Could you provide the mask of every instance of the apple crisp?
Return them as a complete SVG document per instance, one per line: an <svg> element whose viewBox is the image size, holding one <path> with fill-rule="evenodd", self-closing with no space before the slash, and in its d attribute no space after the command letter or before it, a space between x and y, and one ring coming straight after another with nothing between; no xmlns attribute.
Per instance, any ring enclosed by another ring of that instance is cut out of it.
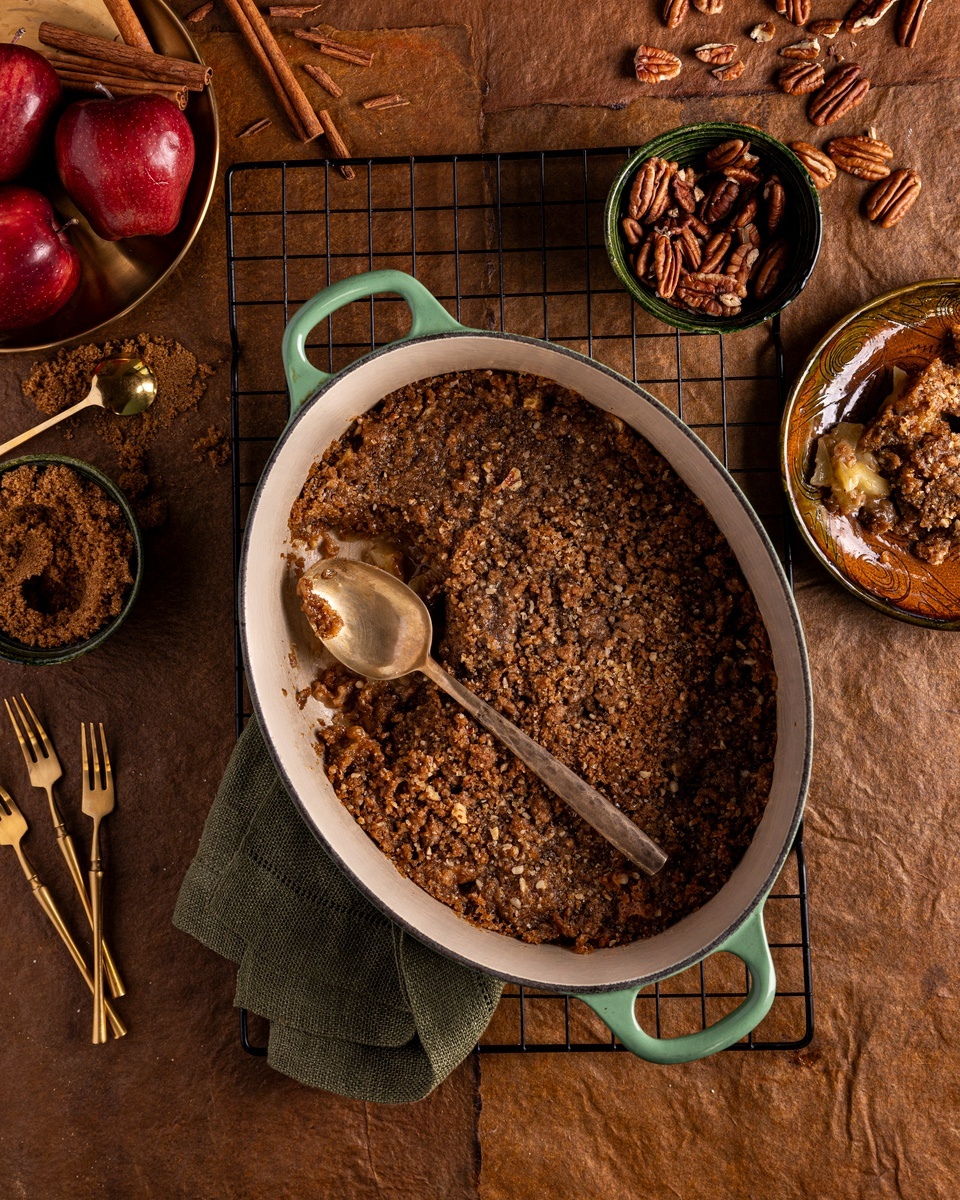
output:
<svg viewBox="0 0 960 1200"><path fill-rule="evenodd" d="M315 463L290 514L296 544L335 553L335 539L369 539L421 595L434 614L434 655L448 670L611 799L670 856L658 875L648 878L589 827L508 751L420 675L369 683L337 664L322 672L310 692L335 710L333 721L318 721L317 741L327 775L341 801L401 872L471 923L531 942L559 942L582 952L654 935L705 903L726 881L752 838L769 795L776 735L776 683L768 639L755 602L730 548L709 515L660 454L629 427L554 382L530 375L479 370L434 377L398 390L357 420Z"/></svg>

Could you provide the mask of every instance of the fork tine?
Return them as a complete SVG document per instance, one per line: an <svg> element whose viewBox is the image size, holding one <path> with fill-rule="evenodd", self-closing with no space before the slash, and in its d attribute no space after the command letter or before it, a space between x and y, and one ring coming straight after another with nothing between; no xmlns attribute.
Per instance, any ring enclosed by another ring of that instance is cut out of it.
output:
<svg viewBox="0 0 960 1200"><path fill-rule="evenodd" d="M82 771L83 773L83 788L89 787L90 778L86 738L86 731L85 724L81 722Z"/></svg>
<svg viewBox="0 0 960 1200"><path fill-rule="evenodd" d="M0 807L7 816L12 816L14 809L13 802L10 796L2 786L0 786Z"/></svg>
<svg viewBox="0 0 960 1200"><path fill-rule="evenodd" d="M39 760L41 756L40 748L35 737L31 726L24 716L16 697L12 697L12 701L30 744L35 761Z"/></svg>
<svg viewBox="0 0 960 1200"><path fill-rule="evenodd" d="M112 773L103 724L99 723L100 738L102 747L104 763L104 773L107 784L109 784L112 778Z"/></svg>
<svg viewBox="0 0 960 1200"><path fill-rule="evenodd" d="M10 701L5 699L4 702L8 715L12 724L24 758L26 764L29 770L33 765L31 755L23 736L21 729L11 708Z"/></svg>
<svg viewBox="0 0 960 1200"><path fill-rule="evenodd" d="M37 734L40 740L43 749L44 757L50 757L54 754L52 744L42 724L36 715L25 695L21 692L21 698L25 707L31 718Z"/></svg>
<svg viewBox="0 0 960 1200"><path fill-rule="evenodd" d="M99 789L101 785L100 763L93 722L89 722L89 730L90 744L92 763L92 785L95 789Z"/></svg>

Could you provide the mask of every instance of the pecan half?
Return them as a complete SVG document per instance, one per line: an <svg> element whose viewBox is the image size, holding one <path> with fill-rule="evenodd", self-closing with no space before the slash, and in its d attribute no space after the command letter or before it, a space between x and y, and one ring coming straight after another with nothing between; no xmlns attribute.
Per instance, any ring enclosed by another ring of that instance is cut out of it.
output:
<svg viewBox="0 0 960 1200"><path fill-rule="evenodd" d="M675 172L670 182L670 190L680 209L687 213L693 213L696 207L697 201L693 172L689 170Z"/></svg>
<svg viewBox="0 0 960 1200"><path fill-rule="evenodd" d="M801 62L784 68L779 72L777 80L778 85L783 92L789 95L803 95L816 91L823 86L825 77L824 69L821 64Z"/></svg>
<svg viewBox="0 0 960 1200"><path fill-rule="evenodd" d="M728 65L722 67L714 68L711 72L719 81L726 82L736 80L744 73L745 65L741 59Z"/></svg>
<svg viewBox="0 0 960 1200"><path fill-rule="evenodd" d="M654 233L653 266L658 294L664 299L669 299L674 293L678 284L682 268L682 255L680 246L665 234Z"/></svg>
<svg viewBox="0 0 960 1200"><path fill-rule="evenodd" d="M820 44L818 39L815 37L811 39L804 39L791 44L783 48L779 52L780 56L790 59L812 62L818 58L820 53Z"/></svg>
<svg viewBox="0 0 960 1200"><path fill-rule="evenodd" d="M842 26L842 21L839 19L820 19L812 21L807 27L810 34L817 37L823 37L831 40L835 38L839 32Z"/></svg>
<svg viewBox="0 0 960 1200"><path fill-rule="evenodd" d="M767 207L766 214L766 224L769 232L774 232L779 225L783 215L786 201L786 193L781 181L774 174L766 183L762 195Z"/></svg>
<svg viewBox="0 0 960 1200"><path fill-rule="evenodd" d="M812 5L812 0L776 0L776 9L778 13L797 25L805 25L811 17Z"/></svg>
<svg viewBox="0 0 960 1200"><path fill-rule="evenodd" d="M683 300L688 307L700 310L717 317L724 315L724 307L717 298L710 294L697 292L687 288L678 288L677 297Z"/></svg>
<svg viewBox="0 0 960 1200"><path fill-rule="evenodd" d="M691 0L692 6L702 13L709 15L717 15L722 12L724 0Z"/></svg>
<svg viewBox="0 0 960 1200"><path fill-rule="evenodd" d="M844 21L844 28L851 33L855 33L864 28L871 27L877 23L893 4L895 0L857 0L848 13Z"/></svg>
<svg viewBox="0 0 960 1200"><path fill-rule="evenodd" d="M679 58L667 51L660 48L640 45L635 53L634 64L637 77L640 82L654 84L675 78L680 73L682 64Z"/></svg>
<svg viewBox="0 0 960 1200"><path fill-rule="evenodd" d="M731 233L725 231L713 235L705 245L700 267L703 272L714 272L721 266L733 243L733 238Z"/></svg>
<svg viewBox="0 0 960 1200"><path fill-rule="evenodd" d="M752 167L757 165L759 159L750 153L750 142L739 139L731 139L718 144L706 153L705 160L707 169L714 172L729 167L741 166Z"/></svg>
<svg viewBox="0 0 960 1200"><path fill-rule="evenodd" d="M748 223L738 230L739 244L749 244L758 248L762 245L762 239L759 231L754 223Z"/></svg>
<svg viewBox="0 0 960 1200"><path fill-rule="evenodd" d="M708 43L694 49L693 53L700 61L715 65L726 65L733 61L737 48L735 44Z"/></svg>
<svg viewBox="0 0 960 1200"><path fill-rule="evenodd" d="M868 218L885 229L890 228L899 223L916 201L921 189L922 183L918 174L911 169L898 169L878 184L868 195L866 205Z"/></svg>
<svg viewBox="0 0 960 1200"><path fill-rule="evenodd" d="M689 225L683 229L678 236L677 243L680 247L683 261L687 268L694 271L700 268L702 262L703 250L701 243Z"/></svg>
<svg viewBox="0 0 960 1200"><path fill-rule="evenodd" d="M836 166L830 157L807 142L800 141L787 143L789 147L804 165L818 190L822 190L831 184L836 178Z"/></svg>
<svg viewBox="0 0 960 1200"><path fill-rule="evenodd" d="M634 264L634 269L638 278L643 279L646 275L651 265L655 234L650 233L639 247Z"/></svg>
<svg viewBox="0 0 960 1200"><path fill-rule="evenodd" d="M668 28L675 28L681 24L689 9L689 0L665 0L662 11L663 21Z"/></svg>
<svg viewBox="0 0 960 1200"><path fill-rule="evenodd" d="M726 219L732 210L740 191L740 185L734 180L724 178L718 181L707 194L701 204L701 218L706 222L711 224Z"/></svg>
<svg viewBox="0 0 960 1200"><path fill-rule="evenodd" d="M897 15L897 26L896 37L899 45L911 49L916 43L922 22L929 4L930 0L901 0Z"/></svg>
<svg viewBox="0 0 960 1200"><path fill-rule="evenodd" d="M677 165L658 157L653 157L642 164L635 177L628 200L627 212L630 217L645 224L651 224L659 219L669 207L671 195L670 187L673 175L677 172Z"/></svg>
<svg viewBox="0 0 960 1200"><path fill-rule="evenodd" d="M769 42L774 36L776 28L772 21L765 22L756 24L750 31L749 35L754 42L762 43Z"/></svg>
<svg viewBox="0 0 960 1200"><path fill-rule="evenodd" d="M870 87L870 80L862 76L861 68L856 63L850 63L835 69L827 79L824 85L812 98L808 108L808 117L813 124L820 127L827 125L843 117L854 108L863 102Z"/></svg>
<svg viewBox="0 0 960 1200"><path fill-rule="evenodd" d="M847 173L865 180L876 181L888 177L891 171L888 160L893 158L893 151L886 143L869 136L853 136L833 139L827 145L827 152L838 168Z"/></svg>
<svg viewBox="0 0 960 1200"><path fill-rule="evenodd" d="M738 294L742 297L746 295L746 285L760 256L760 251L748 242L740 245L733 251L725 269L725 274L735 281Z"/></svg>
<svg viewBox="0 0 960 1200"><path fill-rule="evenodd" d="M772 292L787 262L789 255L789 245L785 239L779 239L768 247L760 256L756 264L754 278L754 294L757 299L763 299Z"/></svg>

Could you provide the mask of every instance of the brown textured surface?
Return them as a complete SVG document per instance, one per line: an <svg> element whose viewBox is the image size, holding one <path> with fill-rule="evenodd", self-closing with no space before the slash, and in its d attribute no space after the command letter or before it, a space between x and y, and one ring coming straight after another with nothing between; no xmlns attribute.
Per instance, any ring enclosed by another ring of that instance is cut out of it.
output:
<svg viewBox="0 0 960 1200"><path fill-rule="evenodd" d="M28 1198L342 1196L476 1197L476 1059L416 1109L375 1109L304 1090L239 1052L232 1010L233 969L171 929L172 903L233 740L229 474L197 464L190 446L213 423L227 420L228 372L220 368L196 416L151 451L172 501L169 524L149 537L144 590L131 620L103 649L74 665L30 672L0 666L3 693L23 687L58 739L67 768L64 807L77 809L76 723L82 716L105 720L118 765L118 809L109 827L114 945L128 978L128 1039L101 1049L87 1046L89 1001L29 897L9 850L0 851L4 1033L0 1048L0 1194ZM799 1055L726 1055L698 1065L667 1069L609 1056L483 1058L480 1193L486 1200L530 1196L806 1197L953 1197L958 1161L956 928L957 636L920 631L886 620L811 572L799 593L813 657L820 736L808 825L818 1030L815 1046ZM399 9L376 0L351 0L320 12L343 33L400 24L416 27L390 37L390 63L372 66L362 96L399 90L415 101L409 108L370 114L329 104L356 154L622 144L705 116L740 116L784 137L810 139L802 104L763 90L753 66L779 43L753 48L742 33L770 7L758 1L711 20L692 13L672 43L648 4L502 6L487 0L411 0ZM826 218L823 257L809 287L784 318L792 367L842 313L887 288L927 276L958 273L957 95L958 43L947 36L954 6L934 3L915 51L894 48L890 15L856 50L876 85L862 107L830 135L860 132L870 124L925 181L921 199L900 227L880 232L854 213L865 187L846 175L823 194ZM200 240L171 280L109 334L148 332L181 338L204 362L229 359L220 189ZM224 159L313 156L320 151L296 142L217 8L193 33L217 73ZM704 76L706 99L683 100L635 84L624 62L640 40L668 46L725 40L732 23L750 57L743 79L722 89L691 59L676 84ZM33 825L33 856L80 930L43 811L8 735L1 734L0 779L12 785ZM34 416L18 390L33 357L0 358L0 419L12 432ZM98 441L81 424L68 450L111 469ZM231 136L262 115L273 118L268 131L238 142ZM62 449L62 435L52 431L33 448ZM894 80L931 82L905 89L881 86ZM351 68L323 62L341 82ZM818 2L815 17L841 12ZM183 15L195 1L174 0Z"/></svg>

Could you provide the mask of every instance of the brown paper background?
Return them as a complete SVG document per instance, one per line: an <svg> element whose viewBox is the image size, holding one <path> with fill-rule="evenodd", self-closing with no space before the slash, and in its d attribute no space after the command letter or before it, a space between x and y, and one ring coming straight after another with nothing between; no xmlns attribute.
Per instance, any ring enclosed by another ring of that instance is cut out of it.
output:
<svg viewBox="0 0 960 1200"><path fill-rule="evenodd" d="M84 845L88 832L77 812L77 720L104 719L118 770L118 811L109 824L113 941L128 980L128 1039L101 1049L88 1046L88 997L30 897L9 851L0 851L0 1196L47 1197L481 1197L860 1198L952 1199L959 1165L958 1027L958 635L920 631L873 613L804 562L797 590L810 648L817 715L817 751L807 819L817 1033L802 1053L724 1054L699 1064L659 1069L621 1055L474 1056L427 1101L410 1109L368 1106L302 1088L241 1053L232 1003L234 969L171 928L172 905L233 741L230 474L197 464L189 447L200 432L229 418L229 357L221 188L201 234L178 273L110 333L150 332L179 336L201 359L221 362L199 413L167 432L150 461L172 503L169 524L148 536L146 580L133 618L104 648L72 665L33 672L0 665L3 694L24 688L56 737L67 772L59 794ZM754 47L744 32L773 6L729 0L722 18L691 16L678 34L664 32L653 3L503 5L491 0L325 3L316 18L379 50L370 73L321 59L348 94L337 103L306 80L308 96L328 103L355 154L435 153L632 144L681 122L717 116L745 118L784 138L827 139L804 120L802 103L768 90L776 46L798 36L782 22L773 46ZM894 47L889 21L861 38L855 58L876 73L868 103L828 133L854 133L871 123L925 179L919 204L899 228L881 233L857 215L865 187L844 176L824 194L825 246L809 287L783 318L791 371L834 320L890 286L958 272L958 58L951 3L933 0L921 43L911 54ZM235 160L316 157L323 148L298 144L219 7L192 31L215 70L224 168ZM646 89L630 78L628 57L638 40L675 48L734 38L751 57L739 85L722 89L690 58L676 86ZM0 779L16 793L33 826L28 848L79 933L79 909L67 891L40 795L28 787L11 737L0 730ZM0 357L0 420L5 431L25 427L34 416L19 392L34 356ZM111 454L80 422L71 441L52 431L31 448L72 452L116 473ZM414 100L411 108L371 117L348 101L396 89ZM247 140L234 135L263 115L271 128ZM283 48L301 62L307 48L285 36ZM815 2L814 16L841 15L841 8Z"/></svg>

